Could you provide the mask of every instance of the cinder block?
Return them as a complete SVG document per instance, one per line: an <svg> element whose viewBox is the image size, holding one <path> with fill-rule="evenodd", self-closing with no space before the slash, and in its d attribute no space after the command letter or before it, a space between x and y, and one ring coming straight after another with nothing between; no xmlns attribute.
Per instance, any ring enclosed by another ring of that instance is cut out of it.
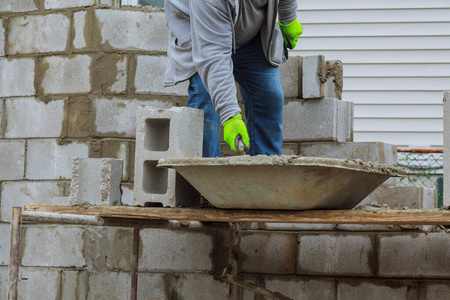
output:
<svg viewBox="0 0 450 300"><path fill-rule="evenodd" d="M99 27L100 37L98 44L92 45L100 50L111 51L112 49L127 50L162 51L167 51L168 39L169 34L165 19L164 12L132 11L105 9L96 9L95 14L96 20Z"/></svg>
<svg viewBox="0 0 450 300"><path fill-rule="evenodd" d="M89 288L88 295L87 299L131 299L131 274L127 272L116 272L104 271L102 272L89 272Z"/></svg>
<svg viewBox="0 0 450 300"><path fill-rule="evenodd" d="M314 231L318 230L320 231L333 230L336 228L336 224L306 224L286 223L259 223L260 229L271 230L293 231L303 230L302 231L308 230L306 231Z"/></svg>
<svg viewBox="0 0 450 300"><path fill-rule="evenodd" d="M0 266L0 295L7 295L8 291L8 268L7 266L3 267Z"/></svg>
<svg viewBox="0 0 450 300"><path fill-rule="evenodd" d="M173 87L164 87L164 76L168 59L166 56L159 56L139 55L137 58L137 63L135 77L135 83L136 93L140 94L144 93L157 94L166 94L187 96L188 92L188 81L178 84ZM153 70L150 73L149 70Z"/></svg>
<svg viewBox="0 0 450 300"><path fill-rule="evenodd" d="M283 130L283 141L302 142L318 142L322 141L345 142L353 141L353 102L341 101L337 99L318 99L320 100L294 101L288 102L284 107Z"/></svg>
<svg viewBox="0 0 450 300"><path fill-rule="evenodd" d="M9 265L9 259L10 255L9 251L10 237L10 224L6 223L0 223L0 266L5 266Z"/></svg>
<svg viewBox="0 0 450 300"><path fill-rule="evenodd" d="M446 233L424 233L396 234L379 234L379 268L378 275L388 277L403 277L424 278L428 277L443 278L448 278L450 275L450 264L448 250L450 246L450 236Z"/></svg>
<svg viewBox="0 0 450 300"><path fill-rule="evenodd" d="M0 3L0 12L19 12L36 11L38 8L35 1L33 0L23 0L19 1L15 0L2 0Z"/></svg>
<svg viewBox="0 0 450 300"><path fill-rule="evenodd" d="M103 98L95 98L93 101L93 106L95 114L94 129L95 127L95 134L100 136L121 137L136 137L136 118L139 105L140 106L150 106L154 108L168 108L172 107L172 103L167 101L159 100L149 100L121 99L115 98L111 99Z"/></svg>
<svg viewBox="0 0 450 300"><path fill-rule="evenodd" d="M16 98L5 100L5 115L8 121L5 130L5 138L23 138L46 137L60 137L63 131L63 127L65 110L65 100L57 100L46 103L41 101L36 98Z"/></svg>
<svg viewBox="0 0 450 300"><path fill-rule="evenodd" d="M5 56L5 32L4 23L3 19L0 18L0 56ZM1 7L1 3L0 5Z"/></svg>
<svg viewBox="0 0 450 300"><path fill-rule="evenodd" d="M124 205L133 206L134 202L133 184L127 183L129 184L123 184L121 185L122 193L122 200L121 198L122 205Z"/></svg>
<svg viewBox="0 0 450 300"><path fill-rule="evenodd" d="M376 259L375 236L370 234L302 234L299 237L298 274L306 275L308 274L323 275L339 275L372 276L376 270Z"/></svg>
<svg viewBox="0 0 450 300"><path fill-rule="evenodd" d="M301 58L302 82L301 86L302 94L302 99L321 99L325 97L324 84L326 80L326 62L324 56L320 55L315 56L304 56Z"/></svg>
<svg viewBox="0 0 450 300"><path fill-rule="evenodd" d="M105 85L107 88L106 87L106 92L111 93L122 93L126 92L127 84L127 61L128 61L127 57L123 54L116 55L119 57L119 58L115 64L116 72L116 77L111 80L112 84L111 84L107 81Z"/></svg>
<svg viewBox="0 0 450 300"><path fill-rule="evenodd" d="M34 59L29 58L15 59L0 58L0 97L19 96L31 96L35 94L34 80L35 74L35 64Z"/></svg>
<svg viewBox="0 0 450 300"><path fill-rule="evenodd" d="M61 278L58 270L51 269L35 268L21 267L20 274L29 278L25 281L19 281L18 288L20 299L42 299L57 300L57 295L61 288L60 282Z"/></svg>
<svg viewBox="0 0 450 300"><path fill-rule="evenodd" d="M5 141L0 140L0 180L16 180L23 179L24 177L25 145L25 141Z"/></svg>
<svg viewBox="0 0 450 300"><path fill-rule="evenodd" d="M114 94L123 93L126 91L127 71L127 56L124 54L114 53L112 54L103 55L95 57L93 69L93 78L96 78L93 81L93 90L97 92L101 92L105 94Z"/></svg>
<svg viewBox="0 0 450 300"><path fill-rule="evenodd" d="M300 146L300 154L304 156L322 157L353 160L355 159L359 159L366 162L381 164L397 164L397 146L380 142L357 142L337 143L323 142L321 143L302 143Z"/></svg>
<svg viewBox="0 0 450 300"><path fill-rule="evenodd" d="M166 110L147 107L138 108L135 162L135 175L134 196L136 205L144 205L148 203L159 203L164 206L174 207L178 205L191 206L198 205L199 195L193 187L173 169L161 168L156 167L159 159L166 157L201 157L202 153L203 123L203 111L185 107L176 107Z"/></svg>
<svg viewBox="0 0 450 300"><path fill-rule="evenodd" d="M89 153L89 147L86 141L74 141L67 143L60 144L57 140L49 139L40 139L36 140L28 140L26 179L68 179L72 178L72 162L75 157L88 157Z"/></svg>
<svg viewBox="0 0 450 300"><path fill-rule="evenodd" d="M129 177L130 152L130 143L128 142L117 140L103 140L101 147L102 151L101 156L103 158L114 158L119 159L123 161L123 166L122 181L128 181Z"/></svg>
<svg viewBox="0 0 450 300"><path fill-rule="evenodd" d="M90 68L92 58L88 55L76 55L72 56L50 56L43 58L41 64L45 68L41 85L42 91L45 94L61 94L84 93L89 93L91 90L91 75Z"/></svg>
<svg viewBox="0 0 450 300"><path fill-rule="evenodd" d="M44 8L47 10L52 9L57 9L74 7L91 6L96 4L96 0L45 0L44 4Z"/></svg>
<svg viewBox="0 0 450 300"><path fill-rule="evenodd" d="M23 228L23 238L22 265L27 266L64 267L84 267L86 263L84 251L85 243L84 237L85 233L85 229L80 226L62 226L34 225Z"/></svg>
<svg viewBox="0 0 450 300"><path fill-rule="evenodd" d="M158 229L142 229L140 232L140 240L141 250L139 262L139 271L156 271L161 270L184 271L195 272L200 271L207 272L213 270L218 260L222 260L227 261L227 239L228 235L224 235L220 232L204 232Z"/></svg>
<svg viewBox="0 0 450 300"><path fill-rule="evenodd" d="M285 98L299 98L300 72L301 63L300 62L301 59L300 56L291 56L286 63L280 65L279 69L282 88Z"/></svg>
<svg viewBox="0 0 450 300"><path fill-rule="evenodd" d="M292 234L272 233L253 233L249 234L241 235L240 246L239 260L238 262L240 271L250 273L277 274L295 274L296 260L296 254L297 242L296 235Z"/></svg>
<svg viewBox="0 0 450 300"><path fill-rule="evenodd" d="M170 274L146 273L139 272L138 277L138 282L137 299L168 299L168 295L172 293L171 282L176 280L174 275Z"/></svg>
<svg viewBox="0 0 450 300"><path fill-rule="evenodd" d="M120 205L121 197L120 184L122 175L123 165L122 160L109 158L74 158L73 162L72 183L71 181L70 194L71 202L73 203L86 201L94 205Z"/></svg>
<svg viewBox="0 0 450 300"><path fill-rule="evenodd" d="M447 280L446 282L442 281L443 282L436 281L432 281L430 282L423 282L419 283L420 291L419 296L419 300L427 300L431 299L436 300L447 300L450 294L450 284Z"/></svg>
<svg viewBox="0 0 450 300"><path fill-rule="evenodd" d="M393 209L401 209L406 207L412 209L428 209L437 208L437 197L435 189L416 186L392 186L382 185L363 200L359 205L374 204L386 205Z"/></svg>
<svg viewBox="0 0 450 300"><path fill-rule="evenodd" d="M85 26L88 26L89 23L87 23L89 16L87 12L85 11L78 11L80 12L75 12L73 16L74 24L74 31L73 48L76 49L82 49L86 47L87 47L88 43L90 44L90 36L86 36L85 33ZM75 1L78 2L80 1Z"/></svg>
<svg viewBox="0 0 450 300"><path fill-rule="evenodd" d="M33 16L23 16L11 18L9 22L8 41L8 46L5 52L9 55L52 52L61 52L66 50L68 38L69 38L70 18L63 14L50 14L43 16L39 15ZM43 34L36 34L37 31Z"/></svg>
<svg viewBox="0 0 450 300"><path fill-rule="evenodd" d="M347 299L362 299L369 300L392 299L417 299L418 287L416 282L400 281L373 280L353 279L339 279L337 287L337 292L338 294L336 299L342 300Z"/></svg>
<svg viewBox="0 0 450 300"><path fill-rule="evenodd" d="M333 61L326 61L326 81L324 85L324 92L325 98L336 98L342 100L343 80L343 66L341 61L337 60Z"/></svg>
<svg viewBox="0 0 450 300"><path fill-rule="evenodd" d="M450 91L444 92L444 149L444 153L450 153ZM446 171L448 172L444 172L444 195L443 202L444 206L450 206L450 171ZM450 155L444 155L444 170L450 170Z"/></svg>
<svg viewBox="0 0 450 300"><path fill-rule="evenodd" d="M133 229L129 228L101 227L88 227L86 230L86 240L85 249L87 266L91 270L100 271L104 270L117 271L130 271L131 265L133 242Z"/></svg>
<svg viewBox="0 0 450 300"><path fill-rule="evenodd" d="M212 274L180 274L174 285L174 290L176 291L175 295L185 295L192 299L204 300L215 299L220 300L231 299L226 296L227 283L223 281L215 279Z"/></svg>
<svg viewBox="0 0 450 300"><path fill-rule="evenodd" d="M87 299L88 276L88 272L83 270L77 270L73 271L67 270L62 270L61 273L61 299Z"/></svg>
<svg viewBox="0 0 450 300"><path fill-rule="evenodd" d="M64 197L67 183L63 182L3 182L1 185L2 189L1 190L1 221L6 222L10 222L11 218L11 206L22 206L26 204L43 204L50 203L54 197Z"/></svg>

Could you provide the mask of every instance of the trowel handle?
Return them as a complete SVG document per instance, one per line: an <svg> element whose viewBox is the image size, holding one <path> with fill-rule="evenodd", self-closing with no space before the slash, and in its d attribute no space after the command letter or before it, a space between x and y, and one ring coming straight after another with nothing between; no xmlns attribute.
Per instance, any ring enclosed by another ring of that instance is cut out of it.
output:
<svg viewBox="0 0 450 300"><path fill-rule="evenodd" d="M235 147L237 150L239 155L244 155L246 151L250 150L249 149L249 148L244 142L241 135L239 134L238 134L235 139Z"/></svg>

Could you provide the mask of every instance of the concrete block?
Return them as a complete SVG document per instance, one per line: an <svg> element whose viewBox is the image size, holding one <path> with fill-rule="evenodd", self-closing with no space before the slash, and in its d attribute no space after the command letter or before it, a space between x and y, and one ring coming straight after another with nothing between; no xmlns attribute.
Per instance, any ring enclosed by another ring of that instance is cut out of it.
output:
<svg viewBox="0 0 450 300"><path fill-rule="evenodd" d="M122 193L122 200L121 198L122 205L124 205L133 206L134 202L133 184L123 184L121 185Z"/></svg>
<svg viewBox="0 0 450 300"><path fill-rule="evenodd" d="M10 141L0 140L0 180L16 180L23 179L24 177L25 145L25 141Z"/></svg>
<svg viewBox="0 0 450 300"><path fill-rule="evenodd" d="M295 274L296 263L296 254L297 242L296 235L292 234L270 233L271 234L261 233L253 233L249 234L241 235L239 258L238 264L240 272L271 274Z"/></svg>
<svg viewBox="0 0 450 300"><path fill-rule="evenodd" d="M150 106L156 108L168 108L172 107L172 103L167 101L153 100L118 99L118 98L109 99L103 98L96 98L93 100L94 116L95 120L94 122L95 134L100 136L123 137L136 137L136 121L137 111L139 106Z"/></svg>
<svg viewBox="0 0 450 300"><path fill-rule="evenodd" d="M77 270L73 271L67 270L61 271L61 299L87 299L88 276L88 272L83 270Z"/></svg>
<svg viewBox="0 0 450 300"><path fill-rule="evenodd" d="M168 39L169 35L165 20L165 16L163 12L134 11L98 9L94 11L96 20L99 27L100 37L97 44L92 45L96 48L106 51L110 51L116 49L120 50L157 51L167 51Z"/></svg>
<svg viewBox="0 0 450 300"><path fill-rule="evenodd" d="M127 61L128 61L127 57L123 54L120 54L118 59L115 65L116 70L116 75L111 85L110 86L108 81L105 86L107 87L106 92L113 93L122 93L126 92L127 84Z"/></svg>
<svg viewBox="0 0 450 300"><path fill-rule="evenodd" d="M73 163L72 180L70 190L70 194L71 202L73 203L86 201L94 205L120 205L121 196L120 185L122 175L123 165L122 160L109 158L74 158Z"/></svg>
<svg viewBox="0 0 450 300"><path fill-rule="evenodd" d="M324 92L325 98L336 98L342 100L343 80L343 66L341 61L336 60L334 61L326 61L326 80L324 86Z"/></svg>
<svg viewBox="0 0 450 300"><path fill-rule="evenodd" d="M308 274L339 275L372 276L376 270L376 260L375 235L365 234L303 234L299 236L298 274L306 275Z"/></svg>
<svg viewBox="0 0 450 300"><path fill-rule="evenodd" d="M35 74L35 64L34 59L28 58L14 59L0 58L0 97L19 96L31 96L35 94L34 80Z"/></svg>
<svg viewBox="0 0 450 300"><path fill-rule="evenodd" d="M80 226L64 226L32 225L23 229L23 241L24 245L22 253L22 264L26 266L64 267L84 267L86 263L84 251L85 243L85 229Z"/></svg>
<svg viewBox="0 0 450 300"><path fill-rule="evenodd" d="M3 20L3 19L0 18L0 57L3 56L5 56L5 27L4 29L5 24Z"/></svg>
<svg viewBox="0 0 450 300"><path fill-rule="evenodd" d="M363 200L358 206L372 204L386 205L393 209L400 209L406 207L412 209L428 209L437 208L437 197L435 189L416 186L392 186L382 185Z"/></svg>
<svg viewBox="0 0 450 300"><path fill-rule="evenodd" d="M261 229L270 230L293 231L299 231L297 230L306 231L315 231L317 230L322 231L333 230L337 227L336 226L335 224L306 224L286 223L259 223L259 225Z"/></svg>
<svg viewBox="0 0 450 300"><path fill-rule="evenodd" d="M348 142L353 140L353 102L341 101L337 99L320 99L318 100L296 101L287 102L284 107L283 130L283 141L308 142L330 141L337 142Z"/></svg>
<svg viewBox="0 0 450 300"><path fill-rule="evenodd" d="M300 56L291 56L286 63L280 65L279 69L282 88L285 98L299 98L300 72L301 64L301 60Z"/></svg>
<svg viewBox="0 0 450 300"><path fill-rule="evenodd" d="M392 299L417 299L418 288L417 283L404 281L367 280L357 279L339 279L337 287L337 299L341 300L348 299L362 299L369 300Z"/></svg>
<svg viewBox="0 0 450 300"><path fill-rule="evenodd" d="M61 278L58 270L47 269L37 268L33 268L21 267L20 274L29 278L25 281L19 281L18 285L18 289L20 297L19 299L43 299L56 300L58 299L57 295L61 288L60 281Z"/></svg>
<svg viewBox="0 0 450 300"><path fill-rule="evenodd" d="M57 100L46 103L41 101L36 98L16 98L5 100L5 116L7 119L5 131L5 138L23 138L46 137L59 137L62 135L63 129L65 110L65 100Z"/></svg>
<svg viewBox="0 0 450 300"><path fill-rule="evenodd" d="M85 250L88 269L98 271L108 270L113 271L130 271L131 267L133 240L133 228L99 227L88 227L86 230L86 239Z"/></svg>
<svg viewBox="0 0 450 300"><path fill-rule="evenodd" d="M320 143L302 143L300 146L300 154L304 156L321 157L355 160L353 159L359 159L366 162L381 164L397 164L397 146L380 142L356 142L338 143L322 142Z"/></svg>
<svg viewBox="0 0 450 300"><path fill-rule="evenodd" d="M73 56L50 56L43 58L41 64L45 69L42 80L41 85L42 92L45 94L61 94L84 93L89 93L91 90L91 75L90 68L92 58L88 55L75 55Z"/></svg>
<svg viewBox="0 0 450 300"><path fill-rule="evenodd" d="M11 206L22 206L26 204L45 204L50 202L54 198L64 196L67 183L63 182L2 182L1 187L1 221L8 222L11 220Z"/></svg>
<svg viewBox="0 0 450 300"><path fill-rule="evenodd" d="M146 273L139 272L138 277L138 282L137 299L164 300L169 300L172 293L173 288L171 287L172 281L176 280L174 275L170 274Z"/></svg>
<svg viewBox="0 0 450 300"><path fill-rule="evenodd" d="M56 9L67 8L76 7L91 6L96 4L96 0L45 0L44 3L44 8L47 10L52 9Z"/></svg>
<svg viewBox="0 0 450 300"><path fill-rule="evenodd" d="M302 94L302 99L321 99L325 97L324 84L326 80L326 62L324 56L320 55L315 56L303 56L301 62L301 70L302 82L301 86Z"/></svg>
<svg viewBox="0 0 450 300"><path fill-rule="evenodd" d="M8 292L8 268L7 266L3 267L0 266L0 295L2 295L6 296Z"/></svg>
<svg viewBox="0 0 450 300"><path fill-rule="evenodd" d="M85 36L85 26L88 26L87 20L89 15L86 11L78 11L80 12L75 12L73 16L74 28L73 48L78 50L87 47L88 43L90 43L90 39L89 41L90 36Z"/></svg>
<svg viewBox="0 0 450 300"><path fill-rule="evenodd" d="M79 157L88 157L89 153L89 145L84 141L73 141L68 143L60 144L57 140L49 139L40 139L36 140L28 140L27 157L27 162L26 179L36 179L40 180L45 179L72 179L72 168L71 168L73 159Z"/></svg>
<svg viewBox="0 0 450 300"><path fill-rule="evenodd" d="M212 274L181 274L174 285L175 295L183 295L187 298L202 300L206 300L215 299L220 300L231 299L226 296L227 283L220 280L215 279Z"/></svg>
<svg viewBox="0 0 450 300"><path fill-rule="evenodd" d="M11 18L9 22L8 41L6 52L9 55L53 52L61 52L67 50L67 42L69 37L70 19L69 17L63 14L50 14L43 16L39 15L33 16L23 16ZM36 34L36 31L42 32L42 34Z"/></svg>
<svg viewBox="0 0 450 300"><path fill-rule="evenodd" d="M204 232L169 230L164 229L142 229L140 232L140 247L139 271L146 271L170 270L175 271L188 271L192 272L201 271L207 272L213 270L216 263L216 259L222 259L227 260L227 245L226 240L222 239L220 233L214 232L208 233ZM220 257L221 253L226 257Z"/></svg>
<svg viewBox="0 0 450 300"><path fill-rule="evenodd" d="M156 167L158 160L165 157L201 157L202 153L203 123L203 111L185 107L176 107L166 110L149 107L143 107L138 109L135 163L135 181L134 190L135 204L142 205L149 203L159 203L164 206L169 206L173 207L178 205L193 206L198 205L199 195L193 187L173 169L161 168Z"/></svg>
<svg viewBox="0 0 450 300"><path fill-rule="evenodd" d="M10 253L9 254L10 247L9 249L10 239L10 224L6 223L0 223L0 266L5 266L9 265L9 259Z"/></svg>
<svg viewBox="0 0 450 300"><path fill-rule="evenodd" d="M444 149L444 153L450 153L450 91L444 92ZM450 171L444 172L444 189L443 206L450 206ZM444 156L444 170L450 170L450 155Z"/></svg>
<svg viewBox="0 0 450 300"><path fill-rule="evenodd" d="M450 264L448 250L450 246L450 236L445 233L412 233L408 234L378 234L379 244L379 264L378 275L386 277L409 277L420 278L433 277L437 278L450 276Z"/></svg>
<svg viewBox="0 0 450 300"><path fill-rule="evenodd" d="M34 0L19 0L21 1L13 0L2 0L0 3L0 12L21 12L34 11L38 10L38 6L37 8L36 3Z"/></svg>
<svg viewBox="0 0 450 300"><path fill-rule="evenodd" d="M93 78L96 78L93 81L93 91L100 91L104 94L115 94L122 93L126 92L127 80L127 56L124 54L112 53L114 54L108 54L95 57L93 64Z"/></svg>
<svg viewBox="0 0 450 300"><path fill-rule="evenodd" d="M130 152L131 143L118 140L103 140L101 147L102 151L101 156L103 158L114 158L119 159L123 161L123 165L122 180L127 182L129 179L129 175L130 163L132 163L130 160L131 153Z"/></svg>
<svg viewBox="0 0 450 300"><path fill-rule="evenodd" d="M89 272L89 288L88 295L87 299L131 299L131 274L124 272L114 272L104 271L102 272Z"/></svg>
<svg viewBox="0 0 450 300"><path fill-rule="evenodd" d="M426 300L430 299L437 300L447 300L450 294L450 284L447 280L446 282L433 281L430 282L423 282L419 283L420 290L419 295L419 300Z"/></svg>
<svg viewBox="0 0 450 300"><path fill-rule="evenodd" d="M145 93L156 94L165 94L187 96L188 94L188 81L178 84L173 87L164 87L164 76L168 59L166 56L159 56L139 55L137 58L137 63L135 77L135 83L136 93L141 94Z"/></svg>

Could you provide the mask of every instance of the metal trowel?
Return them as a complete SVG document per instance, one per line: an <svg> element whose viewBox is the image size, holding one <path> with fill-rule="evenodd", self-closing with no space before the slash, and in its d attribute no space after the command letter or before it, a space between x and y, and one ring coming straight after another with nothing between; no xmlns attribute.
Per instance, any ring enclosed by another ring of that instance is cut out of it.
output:
<svg viewBox="0 0 450 300"><path fill-rule="evenodd" d="M249 146L245 144L243 140L241 135L239 134L238 134L235 139L234 143L236 148L238 152L238 155L245 155L245 152L249 151Z"/></svg>

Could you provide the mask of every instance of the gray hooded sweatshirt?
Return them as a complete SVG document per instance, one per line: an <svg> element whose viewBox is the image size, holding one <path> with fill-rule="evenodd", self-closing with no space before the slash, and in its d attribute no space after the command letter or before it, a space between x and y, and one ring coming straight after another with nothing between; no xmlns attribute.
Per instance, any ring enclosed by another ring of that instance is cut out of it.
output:
<svg viewBox="0 0 450 300"><path fill-rule="evenodd" d="M233 75L233 63L231 57L236 45L244 44L260 32L262 45L266 58L272 66L278 66L287 59L284 54L283 40L281 32L276 22L278 13L281 24L288 24L296 18L297 0L165 0L166 20L169 30L168 62L165 79L165 86L172 86L189 78L198 72L211 98L222 124L227 120L241 113L236 96L236 88Z"/></svg>

